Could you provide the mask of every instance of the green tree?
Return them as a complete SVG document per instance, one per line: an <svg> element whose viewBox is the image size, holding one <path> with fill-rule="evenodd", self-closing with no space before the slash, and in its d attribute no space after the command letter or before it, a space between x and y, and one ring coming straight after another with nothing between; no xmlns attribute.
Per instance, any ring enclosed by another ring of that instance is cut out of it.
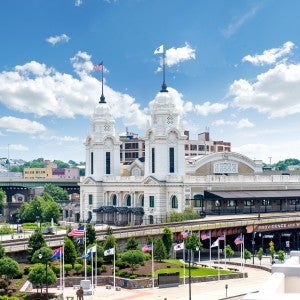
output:
<svg viewBox="0 0 300 300"><path fill-rule="evenodd" d="M64 242L64 259L66 264L72 264L70 265L74 266L76 259L77 255L75 246L72 240L68 238L66 238Z"/></svg>
<svg viewBox="0 0 300 300"><path fill-rule="evenodd" d="M278 258L282 263L285 259L285 254L283 250L279 250L278 253Z"/></svg>
<svg viewBox="0 0 300 300"><path fill-rule="evenodd" d="M20 270L18 262L9 257L6 256L0 259L0 275L4 275L7 280L9 281L9 279L13 278L17 275L20 274Z"/></svg>
<svg viewBox="0 0 300 300"><path fill-rule="evenodd" d="M274 242L271 240L269 243L269 248L271 259L272 263L273 262L275 253Z"/></svg>
<svg viewBox="0 0 300 300"><path fill-rule="evenodd" d="M192 250L194 252L198 249L202 250L202 243L200 241L199 237L196 233L192 233L187 236L185 243L185 248L188 249Z"/></svg>
<svg viewBox="0 0 300 300"><path fill-rule="evenodd" d="M23 203L21 207L20 206L19 217L22 222L34 222L38 220L42 221L42 210L43 202L44 202L43 198L39 196L35 196L33 200L29 203L27 202Z"/></svg>
<svg viewBox="0 0 300 300"><path fill-rule="evenodd" d="M153 255L155 259L161 262L162 260L167 258L167 254L165 246L161 237L159 237L155 239L153 248Z"/></svg>
<svg viewBox="0 0 300 300"><path fill-rule="evenodd" d="M0 214L3 214L3 210L5 197L5 193L0 187Z"/></svg>
<svg viewBox="0 0 300 300"><path fill-rule="evenodd" d="M115 248L116 253L114 254L117 255L117 245L115 237L111 234L112 235L107 235L104 240L103 246L104 250L111 249L111 248ZM111 255L107 255L109 256L105 256L104 259L106 261L111 261L113 260L113 256Z"/></svg>
<svg viewBox="0 0 300 300"><path fill-rule="evenodd" d="M1 242L0 245L0 259L4 257L5 255L5 249L2 244Z"/></svg>
<svg viewBox="0 0 300 300"><path fill-rule="evenodd" d="M87 245L94 244L96 240L96 231L93 225L91 224L87 224L86 229L86 235Z"/></svg>
<svg viewBox="0 0 300 300"><path fill-rule="evenodd" d="M127 240L126 245L126 250L137 250L139 244L138 240L134 237L131 237Z"/></svg>
<svg viewBox="0 0 300 300"><path fill-rule="evenodd" d="M184 220L188 220L199 219L199 215L193 208L189 207L187 208L183 211Z"/></svg>
<svg viewBox="0 0 300 300"><path fill-rule="evenodd" d="M28 250L31 260L32 255L38 250L41 248L46 246L45 238L44 237L40 230L36 230L29 238L28 243Z"/></svg>
<svg viewBox="0 0 300 300"><path fill-rule="evenodd" d="M259 259L260 263L261 266L261 262L263 255L263 248L259 248L259 250L257 252L257 258Z"/></svg>
<svg viewBox="0 0 300 300"><path fill-rule="evenodd" d="M231 247L230 245L226 245L225 249L226 255L226 256L230 261L230 258L234 255L234 251Z"/></svg>
<svg viewBox="0 0 300 300"><path fill-rule="evenodd" d="M53 184L45 184L44 187L44 191L42 195L45 193L49 194L56 202L60 201L64 201L69 200L69 196L67 191L60 187Z"/></svg>
<svg viewBox="0 0 300 300"><path fill-rule="evenodd" d="M52 249L47 246L44 246L34 252L32 256L31 261L33 263L41 263L45 264L50 262L52 257L53 253Z"/></svg>
<svg viewBox="0 0 300 300"><path fill-rule="evenodd" d="M244 253L243 257L245 261L245 262L249 259L251 259L251 253L248 249L244 249Z"/></svg>
<svg viewBox="0 0 300 300"><path fill-rule="evenodd" d="M163 234L162 239L166 249L167 255L169 258L171 247L172 249L173 239L173 233L171 229L169 227L165 226L163 230Z"/></svg>
<svg viewBox="0 0 300 300"><path fill-rule="evenodd" d="M131 269L131 273L133 274L134 269L145 261L145 256L143 252L139 250L128 250L122 254L121 259L122 261L127 263L129 264Z"/></svg>
<svg viewBox="0 0 300 300"><path fill-rule="evenodd" d="M70 168L70 165L69 164L64 162L60 160L54 160L53 163L57 165L57 167L62 169L66 168Z"/></svg>
<svg viewBox="0 0 300 300"><path fill-rule="evenodd" d="M35 264L32 268L31 266L30 271L28 275L28 280L34 285L40 285L41 287L41 292L42 290L42 285L47 283L48 285L49 286L55 283L57 279L57 278L54 272L51 268L47 267L47 278L46 275L46 265L38 263L39 264Z"/></svg>

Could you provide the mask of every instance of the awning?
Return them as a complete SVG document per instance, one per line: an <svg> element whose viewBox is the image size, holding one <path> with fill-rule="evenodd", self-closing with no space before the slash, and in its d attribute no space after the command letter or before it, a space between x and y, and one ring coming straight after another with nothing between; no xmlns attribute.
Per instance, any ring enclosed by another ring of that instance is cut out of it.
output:
<svg viewBox="0 0 300 300"><path fill-rule="evenodd" d="M144 215L144 209L141 207L135 207L130 209L133 214L136 215Z"/></svg>
<svg viewBox="0 0 300 300"><path fill-rule="evenodd" d="M101 207L94 209L93 208L93 212L101 212L108 213L112 213L116 211L116 207L112 206L101 206Z"/></svg>
<svg viewBox="0 0 300 300"><path fill-rule="evenodd" d="M99 208L93 209L93 212L104 213L114 213L116 212L120 214L126 214L131 213L135 215L144 215L144 211L143 207L132 207L134 208L128 207L124 207L106 206L100 206Z"/></svg>
<svg viewBox="0 0 300 300"><path fill-rule="evenodd" d="M222 199L253 199L257 198L266 199L275 198L273 199L280 198L300 198L300 190L245 190L243 191L213 191L215 192L204 191L204 197L206 200L213 199L211 200Z"/></svg>

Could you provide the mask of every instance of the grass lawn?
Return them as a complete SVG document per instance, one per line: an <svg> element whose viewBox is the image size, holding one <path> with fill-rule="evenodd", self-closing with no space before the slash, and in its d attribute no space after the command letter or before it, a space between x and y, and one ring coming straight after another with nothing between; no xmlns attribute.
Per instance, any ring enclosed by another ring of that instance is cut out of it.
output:
<svg viewBox="0 0 300 300"><path fill-rule="evenodd" d="M158 275L158 274L165 273L170 273L179 272L181 277L185 276L184 275L184 269L183 264L181 261L172 259L173 260L165 260L162 262L166 263L170 263L169 264L167 268L162 268L160 269L155 271L155 276L157 279ZM196 266L192 267L191 265L191 276L213 276L213 275L217 276L218 274L218 270L213 268L199 267ZM234 273L232 271L224 270L220 269L220 273L221 275L226 274L230 274ZM188 268L188 264L186 264L185 267L185 275L187 275L189 271Z"/></svg>

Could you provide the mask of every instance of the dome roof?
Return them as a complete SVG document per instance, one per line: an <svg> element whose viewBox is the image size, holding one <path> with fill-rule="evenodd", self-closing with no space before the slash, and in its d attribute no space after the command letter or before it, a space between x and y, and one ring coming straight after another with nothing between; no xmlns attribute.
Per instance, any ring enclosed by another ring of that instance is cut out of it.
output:
<svg viewBox="0 0 300 300"><path fill-rule="evenodd" d="M94 110L93 119L109 120L113 121L114 120L113 116L111 112L111 107L107 104L109 103L103 102L105 103L99 102L101 103L98 103Z"/></svg>

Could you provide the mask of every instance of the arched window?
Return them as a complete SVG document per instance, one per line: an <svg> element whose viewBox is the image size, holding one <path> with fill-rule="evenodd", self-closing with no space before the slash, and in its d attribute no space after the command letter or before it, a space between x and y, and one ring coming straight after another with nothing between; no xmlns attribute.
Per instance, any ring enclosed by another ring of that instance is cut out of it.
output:
<svg viewBox="0 0 300 300"><path fill-rule="evenodd" d="M154 223L154 219L153 215L149 215L149 224L153 224Z"/></svg>
<svg viewBox="0 0 300 300"><path fill-rule="evenodd" d="M117 196L115 193L112 197L112 205L115 206L117 205Z"/></svg>
<svg viewBox="0 0 300 300"><path fill-rule="evenodd" d="M176 195L172 196L171 201L171 207L174 208L178 208L178 200L176 196L174 196Z"/></svg>
<svg viewBox="0 0 300 300"><path fill-rule="evenodd" d="M141 207L144 207L144 196L143 194L140 198L140 203Z"/></svg>
<svg viewBox="0 0 300 300"><path fill-rule="evenodd" d="M131 196L129 195L127 195L126 200L126 204L127 206L131 206Z"/></svg>

